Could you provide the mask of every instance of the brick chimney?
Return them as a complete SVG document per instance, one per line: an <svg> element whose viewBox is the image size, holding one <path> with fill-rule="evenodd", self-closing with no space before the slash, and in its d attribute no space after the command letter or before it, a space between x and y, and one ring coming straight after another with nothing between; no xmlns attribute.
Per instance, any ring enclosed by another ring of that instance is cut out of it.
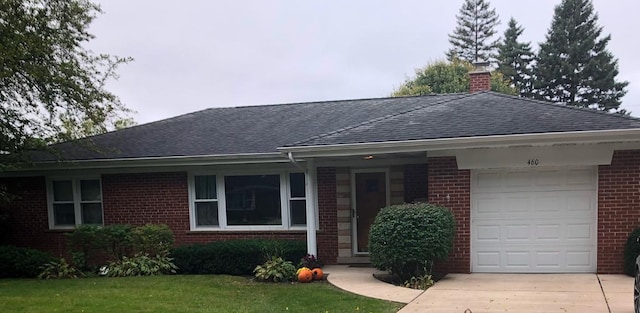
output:
<svg viewBox="0 0 640 313"><path fill-rule="evenodd" d="M491 84L490 80L491 74L491 67L489 62L476 62L472 65L474 65L475 69L469 73L470 77L470 88L469 92L472 93L482 91L491 91Z"/></svg>

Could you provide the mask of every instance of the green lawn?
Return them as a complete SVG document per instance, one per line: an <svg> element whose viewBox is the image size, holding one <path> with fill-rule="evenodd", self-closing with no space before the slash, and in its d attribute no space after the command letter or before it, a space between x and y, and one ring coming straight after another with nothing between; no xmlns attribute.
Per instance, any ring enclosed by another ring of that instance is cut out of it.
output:
<svg viewBox="0 0 640 313"><path fill-rule="evenodd" d="M200 276L189 276L176 275L168 276L120 278L96 278L60 280L0 279L0 312L182 312L335 312L374 312L389 313L398 311L402 305L395 303L358 296L337 289L325 282L316 282L309 284L276 284L252 282L248 278L222 275Z"/></svg>

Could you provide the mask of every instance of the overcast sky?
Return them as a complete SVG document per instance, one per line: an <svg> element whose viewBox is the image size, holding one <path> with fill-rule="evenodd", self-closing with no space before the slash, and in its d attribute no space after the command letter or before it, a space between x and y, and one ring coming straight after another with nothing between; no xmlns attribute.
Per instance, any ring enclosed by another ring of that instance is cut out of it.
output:
<svg viewBox="0 0 640 313"><path fill-rule="evenodd" d="M134 57L134 61L119 68L120 79L109 83L108 88L119 96L126 106L138 112L133 116L138 123L150 122L207 108L235 106L381 97L387 96L418 68L432 61L444 58L444 53L450 46L447 35L452 32L462 0L436 1L374 1L370 0L344 1L254 0L211 1L99 0L104 12L90 27L97 38L89 45L94 52ZM604 33L613 35L608 48L619 60L620 74L617 78L631 83L621 106L640 117L640 61L638 56L640 21L640 0L593 0ZM561 0L491 0L501 19L499 34L503 33L509 18L514 17L525 29L522 39L531 42L535 50L549 29L554 8Z"/></svg>

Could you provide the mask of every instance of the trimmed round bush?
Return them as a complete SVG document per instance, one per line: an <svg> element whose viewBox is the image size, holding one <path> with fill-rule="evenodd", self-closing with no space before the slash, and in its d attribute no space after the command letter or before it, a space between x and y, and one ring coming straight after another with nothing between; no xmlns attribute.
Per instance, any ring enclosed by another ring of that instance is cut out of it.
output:
<svg viewBox="0 0 640 313"><path fill-rule="evenodd" d="M381 270L386 270L404 280L409 279L414 276L423 275L425 266L436 260L443 260L447 258L452 247L455 233L455 223L453 213L447 208L425 203L395 205L384 208L380 211L371 227L369 234L369 251L372 265Z"/></svg>
<svg viewBox="0 0 640 313"><path fill-rule="evenodd" d="M640 238L640 228L636 228L629 234L624 250L624 271L627 275L632 276L634 275L635 267L635 261L637 256L640 255L640 244L636 241L639 236Z"/></svg>

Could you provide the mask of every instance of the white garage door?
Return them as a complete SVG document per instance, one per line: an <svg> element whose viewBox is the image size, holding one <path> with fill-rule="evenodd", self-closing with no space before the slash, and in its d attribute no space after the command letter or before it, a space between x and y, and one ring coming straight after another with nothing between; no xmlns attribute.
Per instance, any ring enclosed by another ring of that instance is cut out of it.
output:
<svg viewBox="0 0 640 313"><path fill-rule="evenodd" d="M472 171L472 272L534 273L596 272L597 174L596 167L589 168L482 170Z"/></svg>

